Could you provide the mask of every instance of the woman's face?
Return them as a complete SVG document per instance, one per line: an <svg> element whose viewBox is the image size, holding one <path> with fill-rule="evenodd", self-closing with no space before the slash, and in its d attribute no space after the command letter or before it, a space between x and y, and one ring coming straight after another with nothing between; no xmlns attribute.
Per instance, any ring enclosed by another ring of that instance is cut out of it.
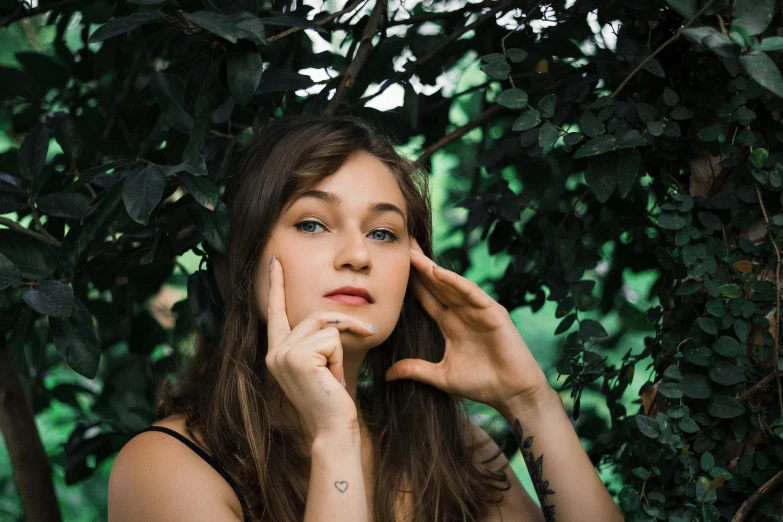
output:
<svg viewBox="0 0 783 522"><path fill-rule="evenodd" d="M340 336L344 350L370 349L387 339L394 329L399 318L410 272L410 239L407 233L407 210L404 198L396 179L386 166L372 155L361 152L353 155L333 174L323 180L310 191L289 203L276 224L259 262L255 290L259 311L266 322L269 284L268 260L274 255L280 261L284 275L286 309L291 329L315 311L336 311L351 315L374 325L378 331L372 337L343 332ZM356 305L325 297L329 292L344 286L364 288L373 300L368 304Z"/></svg>

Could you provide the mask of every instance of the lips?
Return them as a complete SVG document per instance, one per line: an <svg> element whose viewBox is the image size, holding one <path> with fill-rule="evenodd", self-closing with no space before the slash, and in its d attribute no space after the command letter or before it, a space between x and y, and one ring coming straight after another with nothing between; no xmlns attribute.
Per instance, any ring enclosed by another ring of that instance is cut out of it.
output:
<svg viewBox="0 0 783 522"><path fill-rule="evenodd" d="M360 287L344 286L326 293L324 297L333 298L333 300L340 300L341 302L345 302L349 304L363 304L372 303L375 301L366 289Z"/></svg>

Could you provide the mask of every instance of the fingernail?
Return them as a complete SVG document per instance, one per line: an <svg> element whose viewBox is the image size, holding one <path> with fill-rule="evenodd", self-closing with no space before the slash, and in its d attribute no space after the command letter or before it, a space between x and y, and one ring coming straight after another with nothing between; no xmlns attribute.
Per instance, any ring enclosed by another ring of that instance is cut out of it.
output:
<svg viewBox="0 0 783 522"><path fill-rule="evenodd" d="M270 260L269 267L270 271L271 271L273 264L275 260L275 256L273 256Z"/></svg>
<svg viewBox="0 0 783 522"><path fill-rule="evenodd" d="M365 324L367 324L368 327L372 329L375 334L377 332L377 328L372 324L371 323L367 323L365 321Z"/></svg>
<svg viewBox="0 0 783 522"><path fill-rule="evenodd" d="M347 384L343 375L342 379L342 383L345 389L346 388L347 390Z"/></svg>

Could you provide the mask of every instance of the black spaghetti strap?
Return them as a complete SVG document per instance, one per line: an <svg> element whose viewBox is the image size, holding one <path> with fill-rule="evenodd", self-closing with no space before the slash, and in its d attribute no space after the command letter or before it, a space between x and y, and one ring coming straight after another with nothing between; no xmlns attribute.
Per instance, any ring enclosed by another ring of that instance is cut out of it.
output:
<svg viewBox="0 0 783 522"><path fill-rule="evenodd" d="M166 433L176 438L185 444L215 469L227 481L237 494L239 497L239 493L235 483L225 470L219 465L215 458L214 458L197 445L179 433L169 428L161 426L149 426L134 433L131 438L132 438L141 433L148 431L157 431Z"/></svg>

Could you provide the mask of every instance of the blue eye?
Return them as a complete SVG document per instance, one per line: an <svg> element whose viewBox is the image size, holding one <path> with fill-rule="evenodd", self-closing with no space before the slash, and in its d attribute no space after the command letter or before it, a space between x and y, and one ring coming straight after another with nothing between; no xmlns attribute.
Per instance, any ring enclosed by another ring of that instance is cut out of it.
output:
<svg viewBox="0 0 783 522"><path fill-rule="evenodd" d="M311 230L305 230L304 227L311 224L317 226L325 226L314 220L305 220L297 223L294 227L308 234L314 234L315 232ZM383 228L374 229L371 233L375 233L379 232L387 234L390 240L386 240L379 239L379 241L389 243L397 242L398 238L395 234L388 230Z"/></svg>

